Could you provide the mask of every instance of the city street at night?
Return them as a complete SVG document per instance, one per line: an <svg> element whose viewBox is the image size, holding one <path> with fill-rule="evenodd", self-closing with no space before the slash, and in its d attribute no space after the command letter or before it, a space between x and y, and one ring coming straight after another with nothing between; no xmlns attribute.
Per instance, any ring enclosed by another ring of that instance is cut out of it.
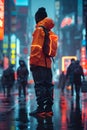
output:
<svg viewBox="0 0 87 130"><path fill-rule="evenodd" d="M37 0L0 0L0 130L87 130L87 90L82 91L82 85L83 89L87 89L87 0Z"/></svg>

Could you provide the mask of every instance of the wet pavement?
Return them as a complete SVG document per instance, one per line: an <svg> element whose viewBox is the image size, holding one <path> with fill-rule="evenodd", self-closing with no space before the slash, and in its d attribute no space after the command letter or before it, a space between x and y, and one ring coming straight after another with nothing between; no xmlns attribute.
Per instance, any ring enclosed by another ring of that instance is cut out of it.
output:
<svg viewBox="0 0 87 130"><path fill-rule="evenodd" d="M23 98L23 97L19 100L18 96L18 92L17 88L15 88L13 89L11 98L7 99L6 96L5 98L1 89L0 94L0 130L87 130L87 93L81 93L80 96L80 100L76 100L76 96L74 91L74 97L71 97L70 92L70 90L65 90L64 94L62 94L60 89L55 85L54 88L54 99L53 112L53 116L38 117L34 117L30 116L29 115L30 112L36 109L37 105L35 99L35 94L34 90L33 85L30 85L27 90L26 99Z"/></svg>

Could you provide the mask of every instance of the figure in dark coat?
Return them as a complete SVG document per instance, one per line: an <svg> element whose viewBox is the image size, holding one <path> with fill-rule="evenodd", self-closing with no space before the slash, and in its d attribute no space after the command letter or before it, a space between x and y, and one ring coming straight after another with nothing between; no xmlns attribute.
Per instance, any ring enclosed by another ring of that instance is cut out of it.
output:
<svg viewBox="0 0 87 130"><path fill-rule="evenodd" d="M59 77L59 81L58 88L61 88L61 91L64 92L65 85L66 81L66 74L65 76L64 71L62 71Z"/></svg>
<svg viewBox="0 0 87 130"><path fill-rule="evenodd" d="M7 97L10 97L11 95L11 90L14 84L15 78L13 67L13 66L11 63L7 69L3 71L3 74L1 80L2 85L4 93L4 96L7 92Z"/></svg>
<svg viewBox="0 0 87 130"><path fill-rule="evenodd" d="M73 97L74 85L74 80L73 82L74 78L74 70L73 72L75 65L75 59L72 58L71 61L71 63L67 69L66 76L67 80L68 79L71 86L71 94Z"/></svg>
<svg viewBox="0 0 87 130"><path fill-rule="evenodd" d="M82 83L81 77L83 77L83 81L84 79L84 74L83 69L80 64L80 61L78 59L75 63L74 74L74 81L76 94L77 98L79 98L79 95Z"/></svg>
<svg viewBox="0 0 87 130"><path fill-rule="evenodd" d="M23 94L25 98L26 96L26 89L28 77L29 72L25 63L24 60L19 60L19 65L20 65L17 70L17 80L19 92L19 97L21 97L21 92L23 89Z"/></svg>

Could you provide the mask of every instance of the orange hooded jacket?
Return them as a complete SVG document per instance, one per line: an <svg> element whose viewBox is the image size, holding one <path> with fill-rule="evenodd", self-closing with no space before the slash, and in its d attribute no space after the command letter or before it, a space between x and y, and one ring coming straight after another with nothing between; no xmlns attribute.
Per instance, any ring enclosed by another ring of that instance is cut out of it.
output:
<svg viewBox="0 0 87 130"><path fill-rule="evenodd" d="M44 39L45 34L43 28L38 26L43 26L48 29L50 30L51 29L54 27L54 23L53 20L47 17L46 18L39 22L38 23L37 25L36 23L36 28L33 34L32 33L33 37L31 45L30 58L30 65L41 66L49 68L51 68L51 61L50 57L46 57L46 62L45 59L45 55L44 55L42 47L43 47Z"/></svg>

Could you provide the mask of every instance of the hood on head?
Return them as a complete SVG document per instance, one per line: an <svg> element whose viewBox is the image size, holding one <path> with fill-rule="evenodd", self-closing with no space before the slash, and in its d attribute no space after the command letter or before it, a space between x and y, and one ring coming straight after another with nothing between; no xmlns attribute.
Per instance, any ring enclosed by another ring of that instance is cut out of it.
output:
<svg viewBox="0 0 87 130"><path fill-rule="evenodd" d="M20 66L24 66L25 64L24 60L19 60L19 64Z"/></svg>
<svg viewBox="0 0 87 130"><path fill-rule="evenodd" d="M38 25L37 23L36 27L41 26L43 26L47 28L48 29L52 29L54 26L54 21L50 18L47 17L42 20L43 21L38 22Z"/></svg>

